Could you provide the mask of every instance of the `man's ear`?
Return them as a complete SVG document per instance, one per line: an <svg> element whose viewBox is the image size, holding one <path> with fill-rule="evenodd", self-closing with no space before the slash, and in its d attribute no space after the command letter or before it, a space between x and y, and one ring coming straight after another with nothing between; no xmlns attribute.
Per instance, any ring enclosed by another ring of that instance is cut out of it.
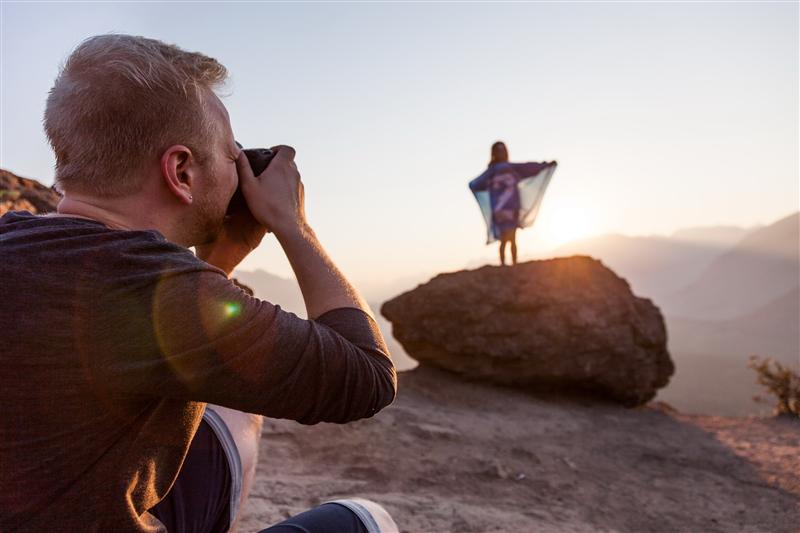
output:
<svg viewBox="0 0 800 533"><path fill-rule="evenodd" d="M196 176L197 165L194 155L190 149L184 145L172 145L163 152L160 162L160 168L162 177L168 189L176 196L178 200L187 204L191 204L193 200L193 196L192 189L197 185Z"/></svg>

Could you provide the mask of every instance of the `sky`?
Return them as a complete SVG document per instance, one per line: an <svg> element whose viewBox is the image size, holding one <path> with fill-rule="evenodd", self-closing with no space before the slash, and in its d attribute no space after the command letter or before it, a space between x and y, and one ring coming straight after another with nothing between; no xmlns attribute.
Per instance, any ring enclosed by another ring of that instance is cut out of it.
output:
<svg viewBox="0 0 800 533"><path fill-rule="evenodd" d="M321 242L348 277L368 286L496 260L496 244L486 247L484 223L466 183L485 169L493 141L506 141L512 161L559 161L535 227L517 233L521 257L543 257L568 240L605 233L662 234L693 226L767 224L798 209L800 180L798 85L799 13L798 2L407 3L121 2L0 2L0 167L51 185L55 161L42 128L44 103L62 62L84 38L110 31L159 39L219 59L232 75L223 96L237 139L247 147L291 144L306 188L306 213ZM240 266L290 276L292 272L275 239L271 235Z"/></svg>

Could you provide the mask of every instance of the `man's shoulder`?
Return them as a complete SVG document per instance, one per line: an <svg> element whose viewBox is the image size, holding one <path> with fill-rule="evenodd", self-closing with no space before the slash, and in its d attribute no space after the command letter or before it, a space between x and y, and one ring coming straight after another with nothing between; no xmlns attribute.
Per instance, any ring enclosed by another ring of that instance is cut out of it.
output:
<svg viewBox="0 0 800 533"><path fill-rule="evenodd" d="M224 276L224 272L200 259L189 249L169 241L158 230L122 230L109 228L99 221L74 217L39 215L24 211L6 212L0 219L0 235L5 236L5 244L13 246L16 251L32 255L41 252L51 256L58 254L71 263L83 256L96 265L103 263L113 271L119 273L139 271L197 272L204 271L219 273Z"/></svg>

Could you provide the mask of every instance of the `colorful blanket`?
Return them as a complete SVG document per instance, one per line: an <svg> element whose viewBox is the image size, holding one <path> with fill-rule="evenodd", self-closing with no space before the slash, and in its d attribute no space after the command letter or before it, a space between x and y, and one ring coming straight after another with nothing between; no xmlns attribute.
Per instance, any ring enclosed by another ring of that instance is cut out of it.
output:
<svg viewBox="0 0 800 533"><path fill-rule="evenodd" d="M468 184L475 196L485 220L487 228L487 245L499 239L502 232L513 227L524 228L529 227L534 223L543 197L550 180L557 166L556 162L511 163L503 162L490 165L487 170Z"/></svg>

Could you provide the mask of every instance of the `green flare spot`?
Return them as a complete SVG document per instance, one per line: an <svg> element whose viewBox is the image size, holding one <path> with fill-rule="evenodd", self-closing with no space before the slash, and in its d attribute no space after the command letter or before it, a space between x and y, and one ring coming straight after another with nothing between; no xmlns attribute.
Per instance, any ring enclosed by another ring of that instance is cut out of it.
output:
<svg viewBox="0 0 800 533"><path fill-rule="evenodd" d="M237 302L229 302L224 304L224 312L227 317L234 317L239 315L241 311L241 304Z"/></svg>

